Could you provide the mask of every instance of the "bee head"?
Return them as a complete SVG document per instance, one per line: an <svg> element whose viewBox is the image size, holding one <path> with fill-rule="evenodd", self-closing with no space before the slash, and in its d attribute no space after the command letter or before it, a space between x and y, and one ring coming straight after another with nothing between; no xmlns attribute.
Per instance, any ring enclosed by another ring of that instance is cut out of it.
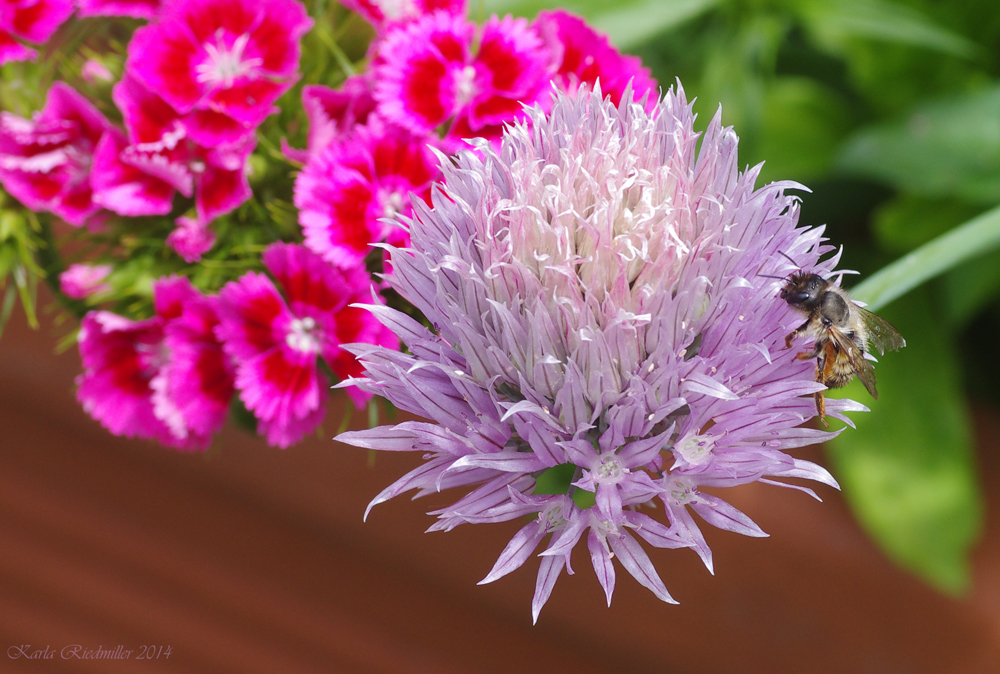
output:
<svg viewBox="0 0 1000 674"><path fill-rule="evenodd" d="M819 275L812 273L807 273L799 271L792 274L789 278L788 282L780 291L779 296L790 305L810 309L817 305L820 297L829 283Z"/></svg>

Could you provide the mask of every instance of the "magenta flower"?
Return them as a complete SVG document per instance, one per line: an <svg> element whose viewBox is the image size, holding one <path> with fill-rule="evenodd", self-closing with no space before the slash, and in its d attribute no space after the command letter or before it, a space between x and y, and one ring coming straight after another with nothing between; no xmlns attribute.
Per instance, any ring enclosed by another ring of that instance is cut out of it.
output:
<svg viewBox="0 0 1000 674"><path fill-rule="evenodd" d="M212 248L215 241L215 234L207 228L207 224L196 219L181 215L176 221L177 228L167 236L166 243L176 251L180 257L190 264L200 261L202 255Z"/></svg>
<svg viewBox="0 0 1000 674"><path fill-rule="evenodd" d="M373 95L372 83L369 78L363 75L356 75L348 78L339 89L335 90L321 85L305 85L302 91L302 102L309 124L307 147L304 151L285 146L284 151L291 157L304 163L327 147L334 139L352 132L356 126L365 124L376 105Z"/></svg>
<svg viewBox="0 0 1000 674"><path fill-rule="evenodd" d="M198 110L221 113L242 124L245 129L252 129L275 110L272 103L296 81L300 53L299 40L313 24L298 0L176 0L166 4L155 22L136 31L128 49L126 69L182 115Z"/></svg>
<svg viewBox="0 0 1000 674"><path fill-rule="evenodd" d="M200 439L206 446L211 435L219 431L225 422L234 392L234 367L214 334L219 322L219 298L198 295L184 302L179 315L165 325L164 344L171 356L164 367L158 394L153 400L161 406L163 417L171 420L174 434Z"/></svg>
<svg viewBox="0 0 1000 674"><path fill-rule="evenodd" d="M0 182L8 192L32 210L52 212L71 224L81 226L101 208L93 201L90 180L91 166L95 149L104 134L112 129L106 118L80 94L62 82L55 82L49 90L44 107L30 121L7 112L0 112Z"/></svg>
<svg viewBox="0 0 1000 674"><path fill-rule="evenodd" d="M114 76L104 63L94 58L89 58L84 64L81 69L81 75L88 83L93 84L99 81L108 82L113 80Z"/></svg>
<svg viewBox="0 0 1000 674"><path fill-rule="evenodd" d="M120 16L151 20L155 17L157 12L163 3L161 0L77 0L80 17L101 16Z"/></svg>
<svg viewBox="0 0 1000 674"><path fill-rule="evenodd" d="M398 127L371 120L367 126L357 128L354 133L333 143L309 162L296 179L295 204L299 209L306 245L329 262L338 265L351 266L359 264L372 249L370 244L387 240L398 245L407 245L405 230L382 220L398 214L409 215L411 193L429 202L431 182L439 176L438 162L428 147L429 137L415 135Z"/></svg>
<svg viewBox="0 0 1000 674"><path fill-rule="evenodd" d="M119 154L121 162L168 184L186 197L194 196L198 219L207 222L234 209L248 199L252 193L246 175L246 161L256 144L256 139L248 135L234 142L205 146L196 141L197 132L193 132L191 115L180 117L170 106L127 73L113 89L113 98L123 115L130 143Z"/></svg>
<svg viewBox="0 0 1000 674"><path fill-rule="evenodd" d="M354 358L339 347L344 342L357 341L394 347L394 338L368 312L348 306L354 302L371 297L371 281L363 267L336 269L303 246L278 242L268 247L262 257L265 266L284 292L284 298L270 279L262 273L250 272L221 290L220 323L216 333L236 365L236 386L243 402L259 421L258 430L271 444L287 448L319 425L325 413L324 404L329 384L318 368L318 358L322 358L339 378L348 378L361 372ZM371 396L359 391L352 397L356 405L361 405Z"/></svg>
<svg viewBox="0 0 1000 674"><path fill-rule="evenodd" d="M358 13L377 28L381 28L388 24L410 20L424 16L438 10L442 10L457 15L465 15L466 0L342 0L342 4L349 9Z"/></svg>
<svg viewBox="0 0 1000 674"><path fill-rule="evenodd" d="M122 155L128 146L125 133L116 128L110 128L103 136L95 149L90 179L94 203L121 215L132 216L165 215L171 211L174 193L174 188L171 184L122 161Z"/></svg>
<svg viewBox="0 0 1000 674"><path fill-rule="evenodd" d="M16 38L35 44L46 43L57 29L74 12L74 4L72 0L0 0L0 65L10 61L33 60L37 55L36 51L21 44Z"/></svg>
<svg viewBox="0 0 1000 674"><path fill-rule="evenodd" d="M551 56L538 36L523 19L493 17L484 24L476 50L476 25L461 16L439 11L390 30L380 45L377 62L374 68L379 115L417 133L428 133L449 122L477 136L479 130L521 118L522 104L529 105L548 93Z"/></svg>
<svg viewBox="0 0 1000 674"><path fill-rule="evenodd" d="M84 370L77 380L77 397L87 412L115 435L153 439L165 445L185 449L204 449L211 439L199 416L193 418L201 426L192 426L181 405L189 408L191 400L171 397L168 374L172 355L165 338L170 324L203 299L186 279L169 278L154 283L155 317L136 322L107 311L92 311L83 318L78 340ZM184 386L194 387L193 381ZM184 369L184 376L191 374Z"/></svg>
<svg viewBox="0 0 1000 674"><path fill-rule="evenodd" d="M82 300L92 295L109 291L111 286L104 282L113 270L111 265L72 264L59 276L60 288L65 295L73 299Z"/></svg>
<svg viewBox="0 0 1000 674"><path fill-rule="evenodd" d="M715 117L699 139L690 106L678 86L647 112L625 88L620 107L581 87L576 97L559 94L549 117L538 107L505 134L499 153L486 142L443 165L444 187L429 206L417 203L409 226L413 249L393 251L394 274L388 281L436 326L437 335L398 311L379 306L370 308L408 347L405 353L370 345L348 346L365 366L365 376L350 383L426 420L341 434L337 439L363 448L422 453L426 462L377 495L371 506L413 489L422 495L462 486L468 492L452 505L433 512L440 519L431 529L447 530L462 524L533 518L513 538L483 582L491 582L521 566L543 544L532 610L535 619L578 543L585 538L591 564L610 603L619 565L663 601L672 600L640 541L659 548L691 547L712 570L711 554L690 510L713 526L752 536L766 535L746 516L707 489L786 477L807 478L837 486L827 470L784 453L833 435L801 426L815 415L813 366L785 348L784 336L802 320L775 292L789 266L781 251L822 275L831 272L837 258L819 261L833 247L822 245L822 228L797 228L798 200L784 191L802 187L786 181L754 189L759 167L739 173L736 135ZM837 400L833 416L864 408L850 400Z"/></svg>
<svg viewBox="0 0 1000 674"><path fill-rule="evenodd" d="M658 91L658 84L651 76L648 68L643 67L639 58L631 56L624 56L615 49L606 36L595 31L582 18L562 10L546 10L539 13L533 25L557 56L558 68L554 79L560 88L569 93L575 93L582 83L592 88L599 79L602 92L615 104L619 103L626 88L631 83L631 88L637 101L648 93L650 102L656 99Z"/></svg>

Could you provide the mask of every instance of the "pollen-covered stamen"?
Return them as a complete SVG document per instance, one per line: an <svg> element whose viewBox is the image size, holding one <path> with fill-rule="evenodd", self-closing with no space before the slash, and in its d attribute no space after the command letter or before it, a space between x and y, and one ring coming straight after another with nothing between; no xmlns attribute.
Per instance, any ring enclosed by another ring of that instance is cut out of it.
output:
<svg viewBox="0 0 1000 674"><path fill-rule="evenodd" d="M263 59L259 57L244 58L244 53L250 37L247 33L237 36L230 46L226 44L225 33L224 29L220 28L214 33L215 43L207 42L203 45L207 58L195 67L197 81L204 84L214 84L226 88L232 87L236 79L263 65Z"/></svg>
<svg viewBox="0 0 1000 674"><path fill-rule="evenodd" d="M288 346L293 349L305 353L320 353L323 336L314 319L310 317L296 318L291 321L285 339Z"/></svg>

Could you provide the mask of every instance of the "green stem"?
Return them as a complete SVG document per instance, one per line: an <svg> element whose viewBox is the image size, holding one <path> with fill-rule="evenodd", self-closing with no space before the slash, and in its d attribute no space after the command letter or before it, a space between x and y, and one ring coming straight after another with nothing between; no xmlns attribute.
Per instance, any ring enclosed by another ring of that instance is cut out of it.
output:
<svg viewBox="0 0 1000 674"><path fill-rule="evenodd" d="M37 259L42 271L42 275L51 293L62 306L80 321L89 310L84 302L70 298L62 292L59 282L59 276L67 268L58 252L50 223L46 218L39 218L39 230L40 239L37 251Z"/></svg>
<svg viewBox="0 0 1000 674"><path fill-rule="evenodd" d="M852 297L867 303L868 310L875 311L926 281L952 269L962 263L991 251L1000 245L1000 207L996 207L920 247L885 267L851 290Z"/></svg>

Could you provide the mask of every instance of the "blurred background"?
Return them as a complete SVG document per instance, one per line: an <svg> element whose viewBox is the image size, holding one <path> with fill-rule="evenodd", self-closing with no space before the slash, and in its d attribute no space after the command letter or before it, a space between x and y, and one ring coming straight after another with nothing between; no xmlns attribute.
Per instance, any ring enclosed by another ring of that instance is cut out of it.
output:
<svg viewBox="0 0 1000 674"><path fill-rule="evenodd" d="M340 409L316 438L281 452L230 426L205 456L109 436L75 402L76 351L53 355L69 328L44 317L35 332L16 309L0 341L0 630L3 646L171 647L170 657L147 661L26 660L0 656L1 671L356 672L658 672L1000 672L1000 399L995 349L1000 321L1000 254L986 237L976 254L879 310L907 339L907 348L882 359L878 367L880 400L872 401L857 383L843 393L873 408L833 444L796 453L831 468L844 492L821 488L822 504L797 493L756 484L726 493L772 537L759 540L708 530L717 576L710 576L692 552L652 550L651 557L680 606L667 606L624 576L610 610L583 556L577 555L578 576L561 578L536 627L530 625L534 565L488 586L476 586L518 526L464 527L446 535L421 533L434 521L423 513L445 502L399 500L377 507L364 525L364 505L420 457L377 456L331 443ZM832 243L845 246L841 267L860 271L860 280L913 251L934 252L942 234L961 236L965 222L994 222L1000 191L1000 6L984 0L799 0L795 1L631 0L555 3L471 0L470 13L534 15L541 7L561 6L584 15L623 51L639 55L665 87L679 77L704 126L719 106L740 137L743 164L765 162L762 179L802 182L802 225L825 224Z"/></svg>

